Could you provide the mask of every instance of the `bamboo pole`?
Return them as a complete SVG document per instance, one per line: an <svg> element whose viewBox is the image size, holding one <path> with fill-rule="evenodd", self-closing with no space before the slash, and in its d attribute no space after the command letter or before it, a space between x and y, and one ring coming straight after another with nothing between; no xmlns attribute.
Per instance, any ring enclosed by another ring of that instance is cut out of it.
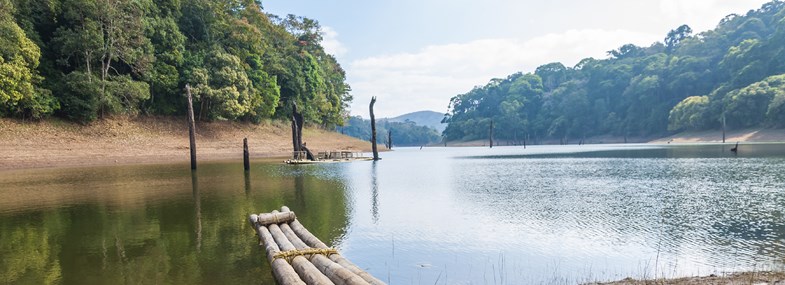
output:
<svg viewBox="0 0 785 285"><path fill-rule="evenodd" d="M262 226L266 226L271 224L286 223L294 221L297 218L294 212L288 211L290 212L281 212L265 213L257 215L257 223Z"/></svg>
<svg viewBox="0 0 785 285"><path fill-rule="evenodd" d="M327 249L330 248L311 233L296 219L288 223L288 227L307 245L313 248ZM377 285L385 284L384 282L376 278L362 269L358 267L348 260L339 254L330 254L329 259L349 270L370 284ZM292 212L285 205L281 210L282 213Z"/></svg>
<svg viewBox="0 0 785 285"><path fill-rule="evenodd" d="M280 251L271 234L265 226L258 225L258 219L257 215L253 214L249 216L249 221L254 229L256 230L259 237L265 247L266 256L271 265L274 276L278 283L284 285L307 285L299 277L292 266L283 259L274 257Z"/></svg>
<svg viewBox="0 0 785 285"><path fill-rule="evenodd" d="M376 127L375 118L373 110L374 105L376 101L376 97L374 95L372 98L369 106L371 123L371 132L372 130L371 139L373 156L373 160L375 161L379 160L378 152L377 148Z"/></svg>
<svg viewBox="0 0 785 285"><path fill-rule="evenodd" d="M197 170L196 154L195 133L195 121L194 116L192 94L191 95L190 85L186 84L187 101L189 131L190 149L191 170Z"/></svg>

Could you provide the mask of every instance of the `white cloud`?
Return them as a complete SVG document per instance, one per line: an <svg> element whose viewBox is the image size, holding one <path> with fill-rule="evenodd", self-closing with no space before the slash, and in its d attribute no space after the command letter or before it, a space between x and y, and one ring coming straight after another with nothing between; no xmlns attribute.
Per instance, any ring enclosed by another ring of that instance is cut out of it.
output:
<svg viewBox="0 0 785 285"><path fill-rule="evenodd" d="M324 26L322 28L322 36L323 38L321 44L327 53L339 57L345 54L348 50L338 39L338 32L331 28L332 27Z"/></svg>
<svg viewBox="0 0 785 285"><path fill-rule="evenodd" d="M688 21L681 24L688 24L694 31L698 32L713 29L720 20L731 13L743 14L752 9L757 9L764 3L769 2L769 0L691 0L687 1L683 0L660 0L660 10L663 15L671 20L683 20Z"/></svg>
<svg viewBox="0 0 785 285"><path fill-rule="evenodd" d="M628 43L646 46L658 40L661 36L620 30L582 29L555 34L549 34L527 40L509 38L476 40L471 42L429 46L412 53L403 53L370 57L352 62L347 70L348 80L353 89L354 101L352 105L352 114L368 117L368 104L371 96L378 96L375 113L380 117L395 116L412 111L427 110L446 112L450 97L470 91L474 86L486 84L490 79L503 77L519 71L531 72L539 65L557 61L571 67L585 57L604 58L607 51Z"/></svg>

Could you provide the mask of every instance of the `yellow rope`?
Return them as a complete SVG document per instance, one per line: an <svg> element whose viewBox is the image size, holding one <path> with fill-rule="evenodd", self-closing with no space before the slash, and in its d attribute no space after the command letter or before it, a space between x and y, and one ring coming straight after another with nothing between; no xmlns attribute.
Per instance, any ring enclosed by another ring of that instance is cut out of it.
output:
<svg viewBox="0 0 785 285"><path fill-rule="evenodd" d="M331 248L324 249L312 248L307 248L307 249L283 251L279 252L274 255L274 259L282 258L283 259L290 263L294 257L299 256L311 255L320 254L327 256L334 254L338 254L338 250Z"/></svg>

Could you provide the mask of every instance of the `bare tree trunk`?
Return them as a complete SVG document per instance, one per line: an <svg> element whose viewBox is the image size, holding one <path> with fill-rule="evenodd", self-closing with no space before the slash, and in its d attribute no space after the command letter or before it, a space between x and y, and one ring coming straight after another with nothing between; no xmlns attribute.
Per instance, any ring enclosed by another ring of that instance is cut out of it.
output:
<svg viewBox="0 0 785 285"><path fill-rule="evenodd" d="M390 151L392 148L392 134L391 129L388 129L388 135L387 139L388 138L387 142L388 148Z"/></svg>
<svg viewBox="0 0 785 285"><path fill-rule="evenodd" d="M300 148L298 142L298 130L297 121L295 116L293 113L291 123L292 135L293 151L295 152L299 152Z"/></svg>
<svg viewBox="0 0 785 285"><path fill-rule="evenodd" d="M243 141L243 155L244 161L243 159L244 165L244 169L246 172L250 170L249 151L247 138L244 138Z"/></svg>
<svg viewBox="0 0 785 285"><path fill-rule="evenodd" d="M88 82L92 83L91 65L90 61L91 55L90 57L90 52L85 52L85 58L87 70L88 80Z"/></svg>
<svg viewBox="0 0 785 285"><path fill-rule="evenodd" d="M493 146L493 122L491 119L489 129L489 145L491 149Z"/></svg>
<svg viewBox="0 0 785 285"><path fill-rule="evenodd" d="M298 112L296 103L293 103L292 118L292 134L293 146L294 152L297 152L299 156L299 152L305 151L306 155L306 159L311 160L315 160L315 158L309 149L305 147L305 145L302 140L302 131L304 123L304 118L302 114ZM301 159L298 156L297 159Z"/></svg>
<svg viewBox="0 0 785 285"><path fill-rule="evenodd" d="M189 85L186 85L187 99L188 103L187 107L188 111L189 135L190 143L190 147L191 169L194 170L197 168L196 155L195 132L195 122L194 118L192 97Z"/></svg>
<svg viewBox="0 0 785 285"><path fill-rule="evenodd" d="M726 123L725 114L723 114L722 117L722 142L725 143L726 141Z"/></svg>
<svg viewBox="0 0 785 285"><path fill-rule="evenodd" d="M375 161L379 160L376 138L376 127L375 118L373 110L374 105L376 101L376 96L372 97L369 107L371 122L371 131L372 129L371 139L373 156L373 160Z"/></svg>

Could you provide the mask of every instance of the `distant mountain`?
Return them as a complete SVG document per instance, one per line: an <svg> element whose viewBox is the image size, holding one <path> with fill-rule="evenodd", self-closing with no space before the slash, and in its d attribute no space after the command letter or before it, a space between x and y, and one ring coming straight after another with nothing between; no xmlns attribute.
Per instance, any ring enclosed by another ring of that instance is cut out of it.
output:
<svg viewBox="0 0 785 285"><path fill-rule="evenodd" d="M445 129L447 125L440 122L444 117L444 113L441 113L433 111L418 111L416 112L409 113L392 118L387 119L391 122L402 122L409 121L413 122L418 125L425 126L436 129L440 133Z"/></svg>

